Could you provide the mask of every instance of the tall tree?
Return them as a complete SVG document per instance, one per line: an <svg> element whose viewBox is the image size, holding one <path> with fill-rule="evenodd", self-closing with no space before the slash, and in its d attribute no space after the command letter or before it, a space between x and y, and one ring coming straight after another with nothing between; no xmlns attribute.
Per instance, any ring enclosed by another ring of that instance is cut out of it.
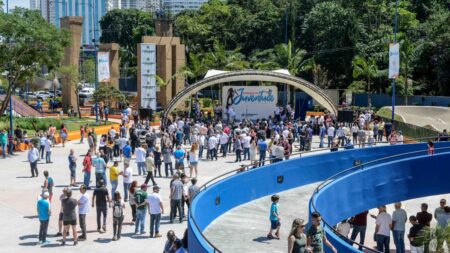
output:
<svg viewBox="0 0 450 253"><path fill-rule="evenodd" d="M17 86L32 78L41 68L44 65L51 69L57 67L63 56L64 47L70 45L70 37L66 30L61 30L50 24L36 11L20 8L15 8L11 14L0 12L0 51L0 72L8 72L8 85L6 91L6 96L1 105L0 110L0 116L5 112L10 96Z"/></svg>
<svg viewBox="0 0 450 253"><path fill-rule="evenodd" d="M120 52L121 64L128 62L130 70L136 72L137 60L137 44L141 42L143 36L148 35L150 36L155 34L154 25L153 14L151 13L136 9L114 9L114 10L107 12L100 21L100 26L102 30L102 34L100 40L103 43L118 43L121 48Z"/></svg>
<svg viewBox="0 0 450 253"><path fill-rule="evenodd" d="M356 56L352 62L353 70L353 77L356 78L362 77L366 79L367 89L368 99L368 103L370 109L371 107L371 80L377 75L378 71L378 69L376 63L374 59L370 58L366 60L366 59L360 56Z"/></svg>

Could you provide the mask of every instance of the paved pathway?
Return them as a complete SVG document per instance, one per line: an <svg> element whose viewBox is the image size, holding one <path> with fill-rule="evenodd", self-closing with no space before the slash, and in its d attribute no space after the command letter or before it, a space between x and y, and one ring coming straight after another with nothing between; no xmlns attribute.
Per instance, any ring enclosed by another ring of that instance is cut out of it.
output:
<svg viewBox="0 0 450 253"><path fill-rule="evenodd" d="M79 243L76 247L72 246L71 236L67 246L59 247L61 237L49 237L51 244L44 246L37 245L37 237L39 229L39 223L36 212L36 202L44 180L42 171L47 170L55 180L54 199L52 206L52 214L49 227L49 235L54 235L58 230L57 219L60 208L58 197L62 192L63 187L69 185L69 173L67 157L71 148L73 148L78 159L77 166L77 181L82 183L82 156L87 150L87 144L78 144L78 140L67 143L64 149L60 144L52 150L53 164L38 163L39 178L30 178L31 173L25 152L20 152L12 158L0 159L0 172L4 180L0 186L0 228L0 238L1 245L0 252L75 252L75 250L83 252L125 252L131 248L135 251L161 253L165 242L165 237L154 239L143 236L133 236L134 228L130 223L131 219L131 210L128 204L125 213L125 223L123 229L123 236L121 240L116 242L111 241L112 235L112 218L110 210L108 215L108 231L104 234L96 233L96 210L91 210L87 217L88 240ZM199 161L199 185L218 175L237 168L239 164L233 163L234 156L230 156L224 159L220 157L218 161ZM179 237L182 237L188 222L168 224L169 202L169 178L156 178L156 182L161 186L160 192L163 197L165 212L162 218L160 231L164 236L168 230L173 229ZM79 190L72 187L75 199L79 197ZM119 178L119 191L123 194L122 178ZM133 177L141 184L145 179L141 176ZM137 172L136 165L132 159L132 165L135 176ZM146 221L147 233L149 226L149 216ZM88 191L91 198L93 191ZM118 168L123 169L122 164Z"/></svg>

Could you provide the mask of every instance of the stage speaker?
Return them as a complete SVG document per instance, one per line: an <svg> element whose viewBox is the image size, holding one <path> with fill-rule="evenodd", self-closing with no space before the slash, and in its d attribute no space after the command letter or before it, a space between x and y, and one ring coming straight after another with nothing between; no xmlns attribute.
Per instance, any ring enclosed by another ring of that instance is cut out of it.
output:
<svg viewBox="0 0 450 253"><path fill-rule="evenodd" d="M353 111L345 110L343 111L338 111L338 122L349 123L353 123L353 119L354 119L353 115Z"/></svg>
<svg viewBox="0 0 450 253"><path fill-rule="evenodd" d="M149 108L141 108L140 110L139 108L139 113L140 119L147 119L152 117L153 116L152 113L153 115L153 110Z"/></svg>

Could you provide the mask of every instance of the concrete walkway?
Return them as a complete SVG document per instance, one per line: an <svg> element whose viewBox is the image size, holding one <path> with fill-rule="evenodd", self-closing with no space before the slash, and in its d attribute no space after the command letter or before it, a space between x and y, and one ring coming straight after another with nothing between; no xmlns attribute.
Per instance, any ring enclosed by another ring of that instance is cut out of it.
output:
<svg viewBox="0 0 450 253"><path fill-rule="evenodd" d="M96 210L91 210L87 217L88 240L79 243L76 247L72 246L71 236L66 247L60 247L61 237L52 237L58 230L58 215L60 208L60 202L58 198L62 191L69 183L68 155L70 149L74 149L77 159L77 180L81 185L82 179L82 159L88 148L87 143L79 145L77 141L70 141L64 149L60 144L52 150L52 164L38 163L39 178L30 178L31 174L26 152L18 152L16 156L5 159L0 159L0 172L3 178L3 182L0 186L0 224L1 228L0 233L0 252L92 252L100 253L105 252L128 252L131 247L134 252L143 252L158 253L162 252L166 240L165 235L168 230L174 230L177 236L182 237L187 225L186 221L181 224L177 222L168 225L168 215L170 210L169 201L169 178L155 178L156 182L161 186L160 192L163 197L165 212L162 218L160 231L164 237L155 239L148 237L148 233L144 236L134 236L134 226L130 225L131 217L131 210L128 204L126 208L122 239L116 242L111 241L112 237L112 218L110 209L107 220L107 233L102 234L96 233ZM43 171L47 169L55 181L54 196L52 207L52 214L49 227L49 245L42 246L37 244L38 239L39 223L36 210L36 203L44 181ZM231 170L237 169L239 164L234 162L234 155L226 158L221 158L217 161L199 161L199 186L216 176ZM132 159L132 165L135 176L133 180L138 180L140 185L146 179L141 176L137 176L137 166ZM80 195L78 188L72 187L74 197L78 199ZM123 194L122 178L119 178L119 191ZM146 230L149 231L149 215L146 221ZM92 197L92 191L88 191L90 197ZM123 169L122 163L118 168Z"/></svg>

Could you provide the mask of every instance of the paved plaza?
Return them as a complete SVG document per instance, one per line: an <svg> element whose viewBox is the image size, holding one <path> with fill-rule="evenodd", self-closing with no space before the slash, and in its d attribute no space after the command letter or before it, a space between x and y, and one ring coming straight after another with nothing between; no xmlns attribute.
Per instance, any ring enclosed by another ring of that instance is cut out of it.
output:
<svg viewBox="0 0 450 253"><path fill-rule="evenodd" d="M62 238L53 236L58 230L57 216L60 209L58 198L64 187L68 186L69 182L68 154L70 149L74 149L78 159L77 176L77 182L81 183L82 179L81 164L83 156L87 149L87 144L78 144L78 141L70 141L64 148L60 145L54 148L52 154L53 164L46 164L41 161L38 165L39 178L31 178L29 163L26 160L26 152L19 152L12 158L0 160L0 169L5 178L0 187L0 210L2 214L0 224L3 228L0 232L2 246L0 252L73 252L77 251L88 252L116 252L128 250L132 247L136 251L154 252L158 253L162 251L166 239L164 235L170 230L174 230L177 236L182 237L188 222L169 224L168 214L170 209L169 202L169 178L155 178L156 182L160 185L165 209L160 228L163 238L149 238L148 234L141 236L134 235L134 225L131 225L131 209L127 204L121 241L112 241L112 219L110 211L107 221L107 233L99 234L96 230L96 210L92 208L87 216L88 239L73 247L70 236L67 246L60 246ZM307 219L308 203L310 197L317 184L311 184L280 193L280 212L282 219L281 240L268 240L266 236L268 229L268 210L271 199L267 196L238 207L225 214L211 224L207 229L205 233L210 240L224 252L287 252L287 238L292 220L297 217ZM41 191L41 187L44 181L43 170L48 170L55 181L55 186L49 230L49 239L51 243L47 245L39 245L37 236L39 227L36 210L36 201ZM231 170L237 169L241 165L249 162L234 163L234 153L225 158L221 158L217 161L200 161L199 168L198 184L201 185L214 177ZM449 196L433 196L425 198L405 201L404 206L409 215L415 214L419 209L420 203L425 202L430 204L430 213L437 206L440 198ZM371 239L374 229L374 220L369 218L366 240L366 245L373 247L375 243ZM138 176L136 165L132 160L134 179L141 183L145 182L143 176ZM75 199L80 196L78 188L72 187ZM118 190L123 194L122 178L120 178ZM388 212L392 214L393 206L388 205ZM149 216L146 221L147 233L149 225ZM376 209L369 212L376 215ZM93 191L88 191L91 198ZM317 147L316 141L313 147ZM318 151L317 153L329 151Z"/></svg>
<svg viewBox="0 0 450 253"><path fill-rule="evenodd" d="M26 152L17 152L14 158L0 159L0 170L4 178L3 182L0 186L0 216L0 238L1 245L0 252L73 252L77 251L82 252L125 252L132 247L134 252L145 252L158 253L162 252L166 240L165 235L168 230L174 230L177 236L182 238L187 225L186 220L180 225L176 219L173 224L169 224L169 186L170 178L154 178L161 188L160 193L163 198L165 212L162 217L160 232L163 236L162 238L148 238L150 216L147 215L146 224L147 235L143 236L134 236L134 225L131 225L131 210L128 204L126 206L124 223L121 241L112 242L112 221L111 210L109 210L107 222L107 233L99 234L96 230L96 211L92 207L87 217L87 240L80 242L76 247L72 246L72 241L70 236L66 246L60 247L62 237L53 237L58 231L58 216L60 209L60 202L58 198L63 188L69 185L69 172L68 161L69 149L74 148L77 159L77 181L80 185L83 179L82 168L82 154L86 153L88 147L87 144L78 144L78 141L70 141L64 149L60 144L52 150L52 164L46 164L41 160L38 164L39 178L30 178L31 174ZM43 171L47 169L55 181L54 196L52 206L52 214L48 231L50 244L42 246L37 244L38 240L39 222L37 218L36 203L44 181ZM229 156L225 159L220 157L218 161L199 161L199 170L198 185L201 185L212 178L228 171L236 169L242 163L234 163L234 156ZM146 178L137 175L137 168L133 157L132 164L134 175L133 179L142 184ZM74 198L78 199L80 195L78 188L72 187ZM118 190L123 195L122 179L120 176ZM92 199L92 191L88 191L89 195ZM122 163L118 168L123 169ZM150 186L148 192L152 191Z"/></svg>

